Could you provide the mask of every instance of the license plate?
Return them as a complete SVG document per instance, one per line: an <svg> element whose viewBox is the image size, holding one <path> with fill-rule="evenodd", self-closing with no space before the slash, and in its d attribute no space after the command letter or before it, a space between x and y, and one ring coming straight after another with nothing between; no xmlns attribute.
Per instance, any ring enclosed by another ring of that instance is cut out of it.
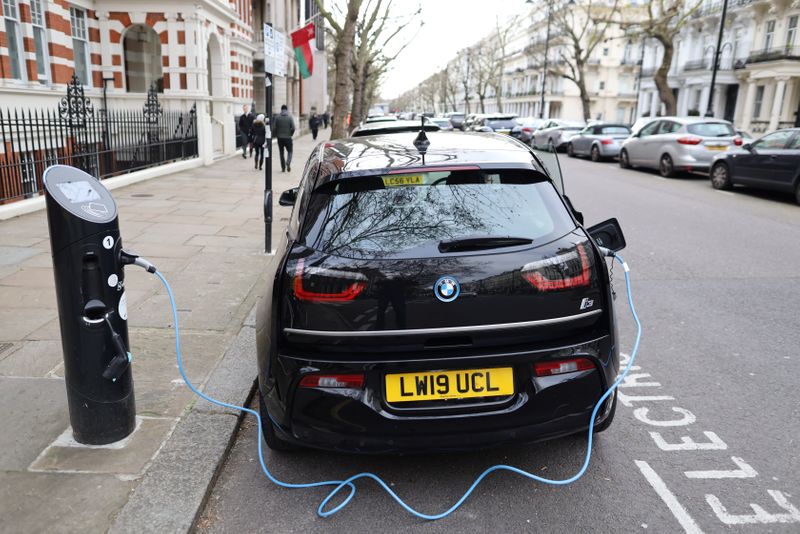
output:
<svg viewBox="0 0 800 534"><path fill-rule="evenodd" d="M394 374L390 374L385 376L386 400L391 403L487 397L492 396L506 396L514 394L513 368L498 368L440 371Z"/></svg>
<svg viewBox="0 0 800 534"><path fill-rule="evenodd" d="M728 146L726 145L706 145L707 150L718 151L723 151L727 150Z"/></svg>
<svg viewBox="0 0 800 534"><path fill-rule="evenodd" d="M395 176L383 176L382 179L385 187L398 186L415 185L419 185L423 184L424 180L423 175L399 175Z"/></svg>
<svg viewBox="0 0 800 534"><path fill-rule="evenodd" d="M507 129L500 129L496 130L496 133L505 134L510 134L511 132L511 130Z"/></svg>

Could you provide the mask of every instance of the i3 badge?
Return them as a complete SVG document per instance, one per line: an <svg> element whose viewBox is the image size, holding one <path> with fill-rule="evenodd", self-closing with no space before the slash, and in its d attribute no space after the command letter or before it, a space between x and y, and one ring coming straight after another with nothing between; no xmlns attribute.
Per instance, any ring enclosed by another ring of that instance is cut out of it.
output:
<svg viewBox="0 0 800 534"><path fill-rule="evenodd" d="M454 277L448 276L443 276L438 279L434 285L434 294L441 302L452 302L460 295L460 284Z"/></svg>

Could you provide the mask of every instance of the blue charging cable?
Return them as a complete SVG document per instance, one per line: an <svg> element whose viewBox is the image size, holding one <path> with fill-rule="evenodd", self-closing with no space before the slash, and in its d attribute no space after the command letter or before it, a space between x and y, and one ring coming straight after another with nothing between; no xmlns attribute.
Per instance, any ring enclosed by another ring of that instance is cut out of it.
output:
<svg viewBox="0 0 800 534"><path fill-rule="evenodd" d="M412 515L425 520L437 520L448 516L460 507L470 496L479 484L490 474L496 471L508 471L539 482L554 485L565 485L575 482L584 475L590 463L595 420L598 412L603 403L616 389L628 373L632 366L638 351L642 332L642 328L633 303L628 265L621 256L609 252L623 267L629 307L637 328L636 338L626 367L613 383L597 402L591 415L588 433L587 451L582 466L576 474L566 479L548 479L512 466L500 464L490 467L481 473L464 493L449 509L437 514L427 514L417 511L406 503L377 475L368 472L358 473L344 480L334 480L306 483L289 483L278 480L267 468L263 453L262 436L258 435L258 456L263 471L269 480L279 486L286 488L309 488L327 486L334 486L331 491L320 504L317 511L319 516L326 517L332 516L348 505L356 493L355 481L362 479L372 479L382 488L403 508ZM220 401L204 394L191 383L186 375L182 360L177 309L171 288L167 281L158 270L153 273L160 279L168 294L172 310L175 332L175 345L178 367L182 377L189 388L200 397L219 406L248 413L256 417L261 431L262 423L259 412L248 408ZM329 503L343 488L349 488L349 494L341 503L329 510L324 510Z"/></svg>

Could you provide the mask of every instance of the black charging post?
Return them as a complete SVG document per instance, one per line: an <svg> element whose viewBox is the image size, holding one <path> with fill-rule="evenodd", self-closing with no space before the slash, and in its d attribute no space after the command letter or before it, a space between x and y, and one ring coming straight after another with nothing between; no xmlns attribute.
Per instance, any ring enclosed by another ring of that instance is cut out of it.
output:
<svg viewBox="0 0 800 534"><path fill-rule="evenodd" d="M105 444L117 441L129 435L135 429L135 407L127 328L127 302L125 291L117 208L113 198L100 181L79 169L62 165L48 167L43 175L63 351L67 397L74 440L86 444Z"/></svg>

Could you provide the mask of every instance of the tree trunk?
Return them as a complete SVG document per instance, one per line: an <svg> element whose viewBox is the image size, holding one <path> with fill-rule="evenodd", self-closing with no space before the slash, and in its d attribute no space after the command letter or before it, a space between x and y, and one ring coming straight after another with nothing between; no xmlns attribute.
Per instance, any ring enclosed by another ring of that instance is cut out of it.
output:
<svg viewBox="0 0 800 534"><path fill-rule="evenodd" d="M352 52L355 40L356 25L362 0L349 0L345 22L341 33L338 37L333 53L336 73L335 77L333 105L333 119L331 137L333 139L345 137L348 129L345 122L349 98L349 86L351 71Z"/></svg>
<svg viewBox="0 0 800 534"><path fill-rule="evenodd" d="M676 115L676 98L671 88L669 87L667 79L673 56L673 45L671 39L659 39L658 40L662 45L664 49L664 53L662 61L654 76L654 81L659 93L660 100L665 104L667 117Z"/></svg>
<svg viewBox="0 0 800 534"><path fill-rule="evenodd" d="M485 114L485 95L483 94L479 94L479 100L481 112L483 114Z"/></svg>
<svg viewBox="0 0 800 534"><path fill-rule="evenodd" d="M497 112L502 114L503 110L503 102L502 104L503 91L502 74L498 78L496 90L496 96ZM502 69L502 64L501 67Z"/></svg>
<svg viewBox="0 0 800 534"><path fill-rule="evenodd" d="M586 87L586 83L584 75L584 66L581 62L576 64L578 75L577 87L578 85L582 105L584 121L588 122L591 118L591 101Z"/></svg>
<svg viewBox="0 0 800 534"><path fill-rule="evenodd" d="M357 64L353 69L354 76L352 85L353 87L352 101L350 113L351 121L351 126L358 125L362 119L363 92L364 88L363 80L364 76L364 70L362 66Z"/></svg>

